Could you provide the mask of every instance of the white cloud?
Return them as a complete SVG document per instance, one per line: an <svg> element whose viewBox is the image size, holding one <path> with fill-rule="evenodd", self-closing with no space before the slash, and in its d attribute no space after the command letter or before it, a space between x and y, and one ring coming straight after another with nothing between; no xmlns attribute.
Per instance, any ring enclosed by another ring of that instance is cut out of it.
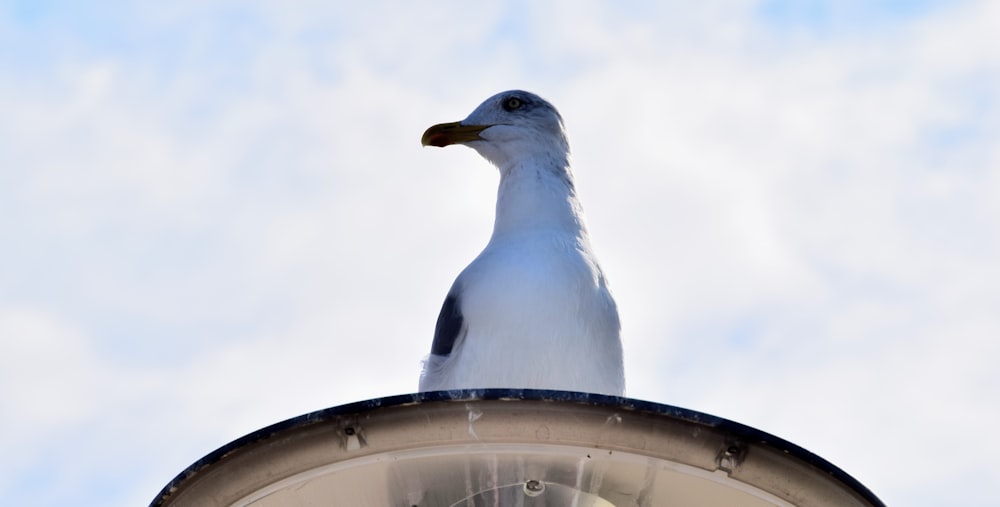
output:
<svg viewBox="0 0 1000 507"><path fill-rule="evenodd" d="M536 6L403 5L359 8L170 5L109 15L100 42L68 28L53 43L74 45L69 57L43 52L36 64L0 74L0 231L9 246L0 251L1 412L18 414L3 445L13 453L0 496L57 505L78 494L110 504L142 504L175 473L219 444L272 422L325 406L413 390L440 303L454 276L488 239L497 174L470 149L421 150L418 135L431 123L461 119L483 98L505 87L531 88L557 103L568 122L580 189L597 248L619 299L626 332L630 395L726 416L789 439L840 465L892 504L936 505L959 488L971 504L995 476L982 437L999 414L989 401L999 382L994 369L1000 220L996 105L999 55L993 41L994 4L972 3L847 31L778 30L758 17L757 3L739 5L642 7L597 3ZM21 43L35 32L6 18Z"/></svg>
<svg viewBox="0 0 1000 507"><path fill-rule="evenodd" d="M3 390L3 406L8 415L6 419L5 447L19 445L22 439L36 440L48 432L58 430L68 422L92 415L96 408L89 403L102 379L99 361L87 340L76 329L59 322L58 318L37 309L7 307L0 314L0 334L4 339L0 344L0 360Z"/></svg>

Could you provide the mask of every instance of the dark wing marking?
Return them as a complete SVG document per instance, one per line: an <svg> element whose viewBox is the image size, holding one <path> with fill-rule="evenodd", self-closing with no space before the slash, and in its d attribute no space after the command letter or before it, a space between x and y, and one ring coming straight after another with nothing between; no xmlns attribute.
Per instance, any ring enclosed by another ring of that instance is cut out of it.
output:
<svg viewBox="0 0 1000 507"><path fill-rule="evenodd" d="M431 354L442 356L446 356L450 354L464 327L464 318L461 312L459 297L458 292L453 290L449 293L444 302L437 320L434 338L432 343Z"/></svg>

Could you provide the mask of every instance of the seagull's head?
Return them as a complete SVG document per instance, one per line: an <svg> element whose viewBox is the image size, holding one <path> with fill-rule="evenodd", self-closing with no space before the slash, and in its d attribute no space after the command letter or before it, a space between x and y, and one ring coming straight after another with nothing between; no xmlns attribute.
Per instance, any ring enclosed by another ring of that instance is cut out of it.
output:
<svg viewBox="0 0 1000 507"><path fill-rule="evenodd" d="M427 129L422 137L422 145L442 147L455 144L462 144L473 148L497 166L503 168L523 157L545 156L565 159L568 153L568 146L561 116L551 104L537 95L522 90L512 90L499 93L489 98L480 105L466 118L458 122L438 124Z"/></svg>

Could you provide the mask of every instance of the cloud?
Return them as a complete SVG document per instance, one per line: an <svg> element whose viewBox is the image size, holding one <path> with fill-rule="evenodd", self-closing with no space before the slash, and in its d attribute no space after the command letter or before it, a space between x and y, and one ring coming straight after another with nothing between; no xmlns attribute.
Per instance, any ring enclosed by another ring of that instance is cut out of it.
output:
<svg viewBox="0 0 1000 507"><path fill-rule="evenodd" d="M753 2L712 6L584 3L503 5L275 6L223 3L120 8L81 17L55 10L0 16L4 44L29 50L0 61L0 165L0 346L1 412L14 415L2 445L8 456L0 495L14 503L140 504L190 462L243 433L321 407L414 390L439 305L453 278L488 240L497 175L471 149L421 150L418 135L431 123L461 119L484 98L504 88L530 88L555 102L567 120L580 190L596 247L623 311L630 395L705 411L756 426L810 449L852 473L889 503L924 505L975 499L992 477L982 437L999 414L987 401L996 389L995 348L1000 216L996 100L999 59L990 24L997 7L985 2L863 16L867 24L830 23L818 30L792 16L788 29Z"/></svg>

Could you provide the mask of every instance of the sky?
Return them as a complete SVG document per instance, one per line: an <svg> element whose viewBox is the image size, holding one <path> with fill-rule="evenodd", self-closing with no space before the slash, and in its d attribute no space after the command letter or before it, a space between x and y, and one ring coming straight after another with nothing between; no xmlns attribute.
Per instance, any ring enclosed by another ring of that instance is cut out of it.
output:
<svg viewBox="0 0 1000 507"><path fill-rule="evenodd" d="M841 467L892 506L990 505L1000 478L1000 442L992 437L1000 417L1000 123L1000 2L983 1L471 2L39 1L0 1L0 279L0 505L146 505L173 476L209 451L263 426L321 408L414 391L440 305L454 278L488 241L498 174L470 148L421 148L420 135L431 124L462 119L488 96L513 87L533 91L556 105L567 123L579 193L595 248L618 301L623 325L628 396L709 413L747 424L800 445Z"/></svg>

